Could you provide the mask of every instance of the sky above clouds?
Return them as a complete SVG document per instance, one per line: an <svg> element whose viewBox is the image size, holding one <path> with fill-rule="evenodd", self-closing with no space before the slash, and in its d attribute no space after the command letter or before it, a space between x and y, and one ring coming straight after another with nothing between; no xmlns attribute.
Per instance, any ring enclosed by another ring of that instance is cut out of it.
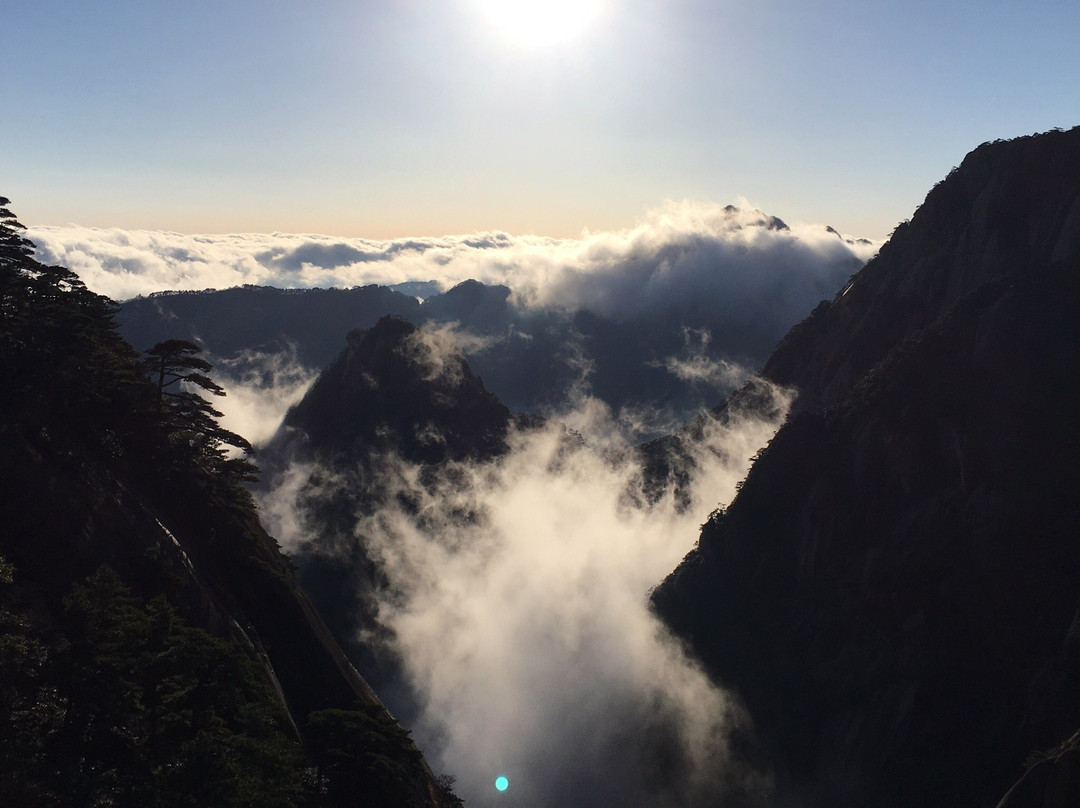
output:
<svg viewBox="0 0 1080 808"><path fill-rule="evenodd" d="M6 8L0 35L5 61L0 138L0 188L24 223L201 232L304 232L379 239L495 230L560 237L633 226L642 213L670 199L726 204L741 196L783 219L821 222L858 235L881 239L921 201L929 187L982 141L1074 125L1080 118L1080 50L1074 48L1080 5L1062 0L886 3L682 0L592 0L566 6L577 35L531 42L499 19L488 0L442 0L161 2L55 0Z"/></svg>

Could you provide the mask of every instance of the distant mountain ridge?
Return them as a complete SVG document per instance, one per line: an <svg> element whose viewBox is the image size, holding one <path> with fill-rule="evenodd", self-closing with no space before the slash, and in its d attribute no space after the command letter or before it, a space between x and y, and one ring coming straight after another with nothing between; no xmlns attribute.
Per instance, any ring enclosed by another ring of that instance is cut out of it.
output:
<svg viewBox="0 0 1080 808"><path fill-rule="evenodd" d="M165 292L127 301L120 306L117 320L122 334L133 344L146 347L166 338L179 337L207 346L217 357L231 357L244 351L279 352L295 347L299 361L317 368L324 367L338 354L343 334L352 328L372 326L381 316L417 317L421 304L413 297L382 286L368 286L349 289L327 289L293 290L249 285L230 289L201 292Z"/></svg>
<svg viewBox="0 0 1080 808"><path fill-rule="evenodd" d="M179 334L206 347L214 357L258 368L258 354L287 353L314 370L327 367L337 355L342 337L355 328L371 328L382 316L396 316L418 325L450 324L465 336L462 347L471 364L508 405L519 411L542 411L566 406L569 391L586 379L591 392L613 407L669 406L668 424L699 408L713 405L724 394L699 379L680 379L669 371L664 361L698 350L708 357L750 365L761 362L779 335L766 327L753 331L734 330L720 319L713 320L699 312L685 318L678 312L620 323L590 311L531 310L514 305L509 287L466 281L423 302L381 286L340 289L289 290L249 286L219 291L162 293L127 301L120 306L118 321L123 335L135 344L151 344L169 334ZM704 344L688 343L687 327L693 336L709 332Z"/></svg>
<svg viewBox="0 0 1080 808"><path fill-rule="evenodd" d="M982 145L928 195L925 202L845 289L791 331L764 366L765 379L797 390L795 413L760 455L734 502L704 525L698 546L654 593L654 605L718 679L743 696L759 728L759 748L782 773L783 797L804 805L993 805L1021 775L1027 754L1056 747L1080 726L1080 646L1075 625L1080 593L1080 473L1075 462L1080 439L1080 128ZM1075 745L1063 748L1010 795L1007 806L1064 805L1077 788Z"/></svg>
<svg viewBox="0 0 1080 808"><path fill-rule="evenodd" d="M785 331L823 297L831 294L860 266L867 247L827 229L797 235L778 218L729 206L696 230L633 240L612 252L602 244L579 259L583 268L554 264L551 269L553 292L466 280L440 294L427 294L422 302L384 287L290 290L251 286L217 291L160 293L123 302L118 318L122 333L135 345L149 345L167 336L183 335L233 367L258 366L258 353L294 352L295 360L316 371L335 359L342 337L354 328L370 328L383 315L396 315L419 325L444 325L461 337L459 346L473 369L506 405L517 411L551 413L568 408L586 391L614 409L649 415L648 435L665 432L700 410L720 403L737 383L734 376L709 370L721 364L750 368L760 365Z"/></svg>

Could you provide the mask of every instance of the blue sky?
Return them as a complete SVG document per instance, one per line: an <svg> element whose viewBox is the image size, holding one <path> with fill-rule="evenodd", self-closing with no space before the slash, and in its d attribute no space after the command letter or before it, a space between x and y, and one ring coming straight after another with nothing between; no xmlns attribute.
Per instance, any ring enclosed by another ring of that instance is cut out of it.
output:
<svg viewBox="0 0 1080 808"><path fill-rule="evenodd" d="M552 46L510 39L477 0L263 1L39 0L7 7L0 32L5 78L0 94L0 188L24 223L158 229L186 232L311 232L379 238L492 230L560 236L630 226L646 211L671 198L726 203L742 198L784 219L828 223L845 232L879 239L909 215L930 187L982 141L1080 124L1080 4L1073 1L923 2L659 0L611 0L577 36Z"/></svg>

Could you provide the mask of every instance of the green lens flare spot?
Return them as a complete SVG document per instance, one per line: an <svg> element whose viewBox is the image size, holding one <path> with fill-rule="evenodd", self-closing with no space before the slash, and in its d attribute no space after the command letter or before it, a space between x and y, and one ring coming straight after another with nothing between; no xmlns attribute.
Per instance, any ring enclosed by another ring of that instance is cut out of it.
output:
<svg viewBox="0 0 1080 808"><path fill-rule="evenodd" d="M509 786L509 781L507 777L503 776L498 776L495 781L495 787L497 791L503 792L507 790Z"/></svg>

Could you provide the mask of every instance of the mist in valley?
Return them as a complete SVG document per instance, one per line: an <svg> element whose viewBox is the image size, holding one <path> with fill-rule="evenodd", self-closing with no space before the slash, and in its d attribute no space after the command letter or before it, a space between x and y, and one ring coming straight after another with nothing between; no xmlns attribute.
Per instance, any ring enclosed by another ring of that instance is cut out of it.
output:
<svg viewBox="0 0 1080 808"><path fill-rule="evenodd" d="M456 789L469 805L593 806L719 804L766 793L770 777L731 760L731 733L748 730L747 718L732 696L714 686L648 608L648 592L691 550L701 522L732 497L752 457L777 429L788 400L784 390L770 390L779 419L738 412L726 423L706 418L702 440L692 445L694 473L689 487L678 496L671 481L662 490L646 490L639 460L626 437L634 430L589 395L579 393L562 414L542 428L513 432L507 454L494 460L446 463L433 472L387 454L374 462L383 504L372 512L357 512L351 533L386 576L376 596L380 632L363 640L391 645L416 704L387 706L417 714L412 733L434 769L456 776ZM314 475L311 466L287 469L260 501L270 531L293 553L317 538L298 503L300 491L312 498L311 479L334 489L371 485L372 464L353 478L339 468ZM498 794L493 784L499 774L508 777L510 789Z"/></svg>
<svg viewBox="0 0 1080 808"><path fill-rule="evenodd" d="M257 496L264 524L303 569L312 553L333 556L376 621L339 640L393 663L377 688L390 709L404 721L434 770L456 777L455 790L472 806L676 806L753 803L770 791L771 774L737 761L731 748L753 733L749 718L733 696L716 686L649 608L649 594L694 547L701 523L731 500L752 459L783 422L790 393L762 382L759 406L716 420L705 413L752 377L752 369L786 330L844 283L878 246L819 225L787 224L752 207L673 203L649 212L632 229L562 239L491 234L378 242L311 236L186 237L178 234L39 227L33 234L44 257L77 265L89 284L121 297L160 288L201 289L256 283L295 289L376 283L425 292L426 323L408 338L406 359L426 382L454 382L464 355L499 386L500 368L528 356L545 361L553 384L542 397L516 397L536 405L526 422L510 430L505 454L418 467L393 451L364 454L329 468L312 459L271 460ZM224 425L263 448L280 436L282 414L301 400L320 373L291 334L265 327L249 347L225 349L217 324L182 323L165 297L151 299L167 327L182 327L208 351L227 396L217 402ZM640 441L679 430L691 421L697 430L659 480L647 477ZM331 531L310 509L320 500L353 503ZM458 295L432 296L468 279L483 282ZM436 446L444 439L434 425L415 437ZM374 590L368 563L349 568L358 551L376 570ZM496 792L495 777L508 777L508 790ZM337 614L330 623L349 626L349 614ZM348 494L377 490L377 498Z"/></svg>

